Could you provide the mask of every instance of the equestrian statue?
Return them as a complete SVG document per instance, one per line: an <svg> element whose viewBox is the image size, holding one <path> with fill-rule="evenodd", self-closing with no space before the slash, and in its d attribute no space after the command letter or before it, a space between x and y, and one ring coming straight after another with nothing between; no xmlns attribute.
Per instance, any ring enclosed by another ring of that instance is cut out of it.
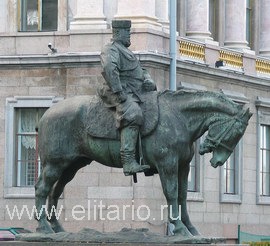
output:
<svg viewBox="0 0 270 246"><path fill-rule="evenodd" d="M76 96L59 102L47 110L40 120L38 128L39 142L39 154L42 165L42 170L35 187L36 209L41 212L38 219L38 232L49 233L65 231L53 213L47 221L46 214L43 209L48 198L48 212L57 207L58 200L68 182L73 179L77 171L94 161L110 167L123 168L124 175L135 175L139 172L144 172L146 176L159 174L163 191L167 201L168 209L168 221L172 226L172 233L186 238L201 235L190 221L187 209L187 193L188 177L190 168L189 164L194 154L193 143L206 133L199 150L199 154L212 153L211 164L215 168L224 164L245 132L251 113L241 105L234 102L221 93L202 91L180 90L175 92L167 90L158 93L155 84L147 71L142 68L137 58L128 48L130 44L130 32L131 22L127 20L114 20L112 24L113 30L113 37L112 42L105 46L101 53L102 74L104 78L104 83L98 91L98 95L92 96ZM181 219L176 219L181 211Z"/></svg>

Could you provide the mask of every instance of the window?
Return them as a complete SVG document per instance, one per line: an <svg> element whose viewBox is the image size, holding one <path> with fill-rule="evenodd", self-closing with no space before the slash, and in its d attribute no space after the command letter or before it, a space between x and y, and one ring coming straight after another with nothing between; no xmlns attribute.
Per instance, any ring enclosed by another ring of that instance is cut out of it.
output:
<svg viewBox="0 0 270 246"><path fill-rule="evenodd" d="M191 192L195 192L199 191L199 182L200 178L199 174L199 170L200 164L199 166L200 157L198 153L199 141L198 140L195 144L195 153L191 162L190 163L190 170L188 178L188 191Z"/></svg>
<svg viewBox="0 0 270 246"><path fill-rule="evenodd" d="M257 204L270 204L270 99L261 97L258 97L256 102L257 110L257 168L256 166L257 173Z"/></svg>
<svg viewBox="0 0 270 246"><path fill-rule="evenodd" d="M270 197L270 126L265 125L261 125L260 128L260 155L259 160L260 170L259 168L260 176L260 196L266 196Z"/></svg>
<svg viewBox="0 0 270 246"><path fill-rule="evenodd" d="M232 157L229 158L224 165L224 172L225 188L224 193L227 194L235 194L237 193L236 182L237 171L236 166L236 161L235 154L233 154Z"/></svg>
<svg viewBox="0 0 270 246"><path fill-rule="evenodd" d="M16 179L16 186L33 186L36 182L38 176L40 172L40 164L38 159L37 148L37 134L35 130L39 120L47 108L18 108L15 110L16 124L16 130L15 141L16 155L15 164L17 176Z"/></svg>
<svg viewBox="0 0 270 246"><path fill-rule="evenodd" d="M40 171L40 167L38 159L36 143L36 133L35 128L37 123L47 108L62 99L59 98L51 97L14 97L6 99L6 126L5 131L6 137L5 160L5 166L4 194L5 198L21 197L25 198L30 197L34 197L34 186L37 177Z"/></svg>
<svg viewBox="0 0 270 246"><path fill-rule="evenodd" d="M201 175L202 177L200 165L201 167L202 165L203 159L204 157L199 155L199 152L198 152L200 144L202 140L198 139L194 144L194 151L195 153L191 162L190 163L190 170L188 178L188 192L187 199L190 201L203 201L202 190L202 182Z"/></svg>
<svg viewBox="0 0 270 246"><path fill-rule="evenodd" d="M221 180L221 186L220 184L221 190L221 202L228 203L241 203L241 190L242 174L241 176L242 168L242 148L243 144L241 139L240 141L229 158L225 163L221 169Z"/></svg>
<svg viewBox="0 0 270 246"><path fill-rule="evenodd" d="M220 169L220 202L225 203L238 203L238 204L242 202L242 183L243 161L243 137L236 146L233 152L226 162ZM249 102L245 95L239 92L222 89L221 92L223 93L236 103L244 105Z"/></svg>
<svg viewBox="0 0 270 246"><path fill-rule="evenodd" d="M19 13L20 17L19 30L22 31L56 31L57 29L58 9L58 0L19 0Z"/></svg>

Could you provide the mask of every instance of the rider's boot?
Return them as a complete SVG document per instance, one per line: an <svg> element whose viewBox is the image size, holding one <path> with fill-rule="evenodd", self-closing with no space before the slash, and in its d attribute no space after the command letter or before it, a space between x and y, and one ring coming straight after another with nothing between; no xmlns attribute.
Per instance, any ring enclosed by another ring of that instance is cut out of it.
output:
<svg viewBox="0 0 270 246"><path fill-rule="evenodd" d="M125 176L132 175L139 172L143 172L151 167L148 165L139 165L135 159L135 155L137 140L138 139L139 127L137 126L126 126L128 127L124 127L121 131L121 147L120 151L121 157L121 161L123 165L123 171L125 175Z"/></svg>

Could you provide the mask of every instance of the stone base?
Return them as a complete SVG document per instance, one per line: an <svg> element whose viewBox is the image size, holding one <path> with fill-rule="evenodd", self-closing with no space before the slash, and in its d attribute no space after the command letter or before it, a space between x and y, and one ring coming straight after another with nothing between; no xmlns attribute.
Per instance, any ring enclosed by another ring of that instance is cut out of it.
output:
<svg viewBox="0 0 270 246"><path fill-rule="evenodd" d="M13 241L11 242L0 242L0 246L78 246L76 245L83 246L155 246L170 246L173 244L155 243L107 243L94 243L88 242L90 243L86 243L70 242L23 242ZM215 244L218 246L227 246L229 245L227 244ZM181 244L181 246L190 246L190 244ZM213 244L203 244L206 246L213 246ZM236 246L236 244L230 244L229 246ZM246 246L248 245L243 245L237 244L237 246ZM199 246L202 244L193 244L194 246L198 245Z"/></svg>
<svg viewBox="0 0 270 246"><path fill-rule="evenodd" d="M210 244L225 243L225 239L223 238L190 237L185 237L181 235L168 236L164 236L159 234L151 233L148 229L144 228L136 229L131 229L123 228L120 232L102 233L92 229L85 228L77 233L62 232L58 233L46 234L36 233L20 234L16 236L16 240L19 245L47 245L44 243L49 243L48 245L75 245L80 243L80 246L87 245L137 245L160 245L183 244Z"/></svg>

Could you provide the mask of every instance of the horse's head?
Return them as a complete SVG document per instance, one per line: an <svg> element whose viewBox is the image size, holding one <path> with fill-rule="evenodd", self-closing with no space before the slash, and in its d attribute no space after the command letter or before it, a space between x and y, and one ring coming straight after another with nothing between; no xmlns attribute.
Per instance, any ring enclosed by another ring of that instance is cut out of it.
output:
<svg viewBox="0 0 270 246"><path fill-rule="evenodd" d="M209 127L208 134L206 137L205 141L201 144L199 152L202 154L209 152L213 152L213 156L211 160L210 159L211 165L215 168L224 164L231 154L244 133L248 124L248 121L252 115L249 111L249 109L245 110L241 110L237 115L229 117L223 118L216 117L212 124Z"/></svg>

